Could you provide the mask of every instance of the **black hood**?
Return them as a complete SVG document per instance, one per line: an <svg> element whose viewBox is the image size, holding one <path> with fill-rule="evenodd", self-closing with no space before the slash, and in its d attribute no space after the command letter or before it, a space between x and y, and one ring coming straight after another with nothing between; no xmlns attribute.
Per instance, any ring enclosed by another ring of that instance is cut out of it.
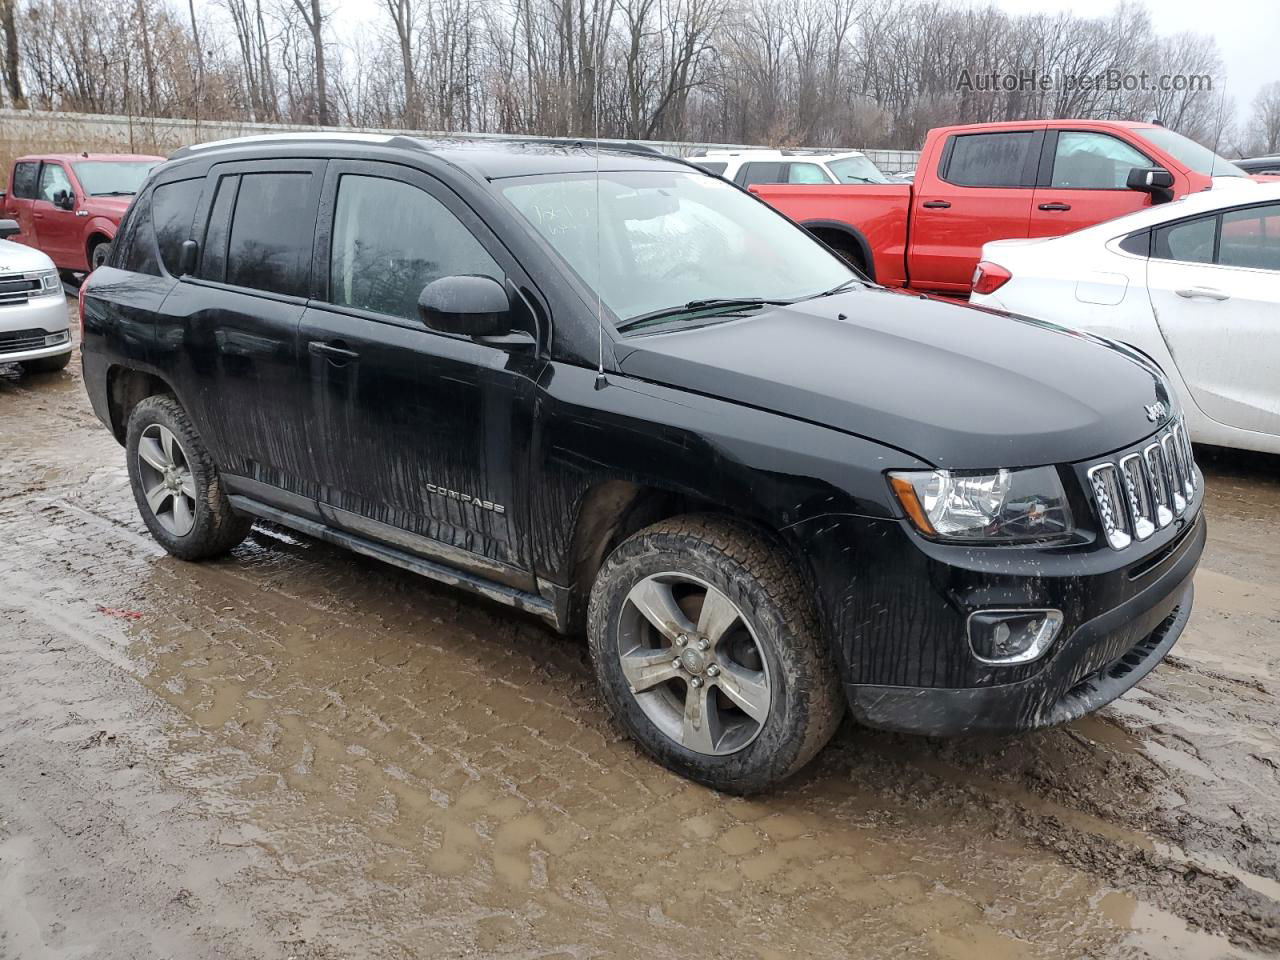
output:
<svg viewBox="0 0 1280 960"><path fill-rule="evenodd" d="M1025 318L878 289L868 289L799 303L696 329L633 337L619 345L620 367L627 375L741 403L831 427L896 447L935 465L956 469L1029 466L1087 460L1136 443L1162 425L1149 420L1147 407L1158 401L1174 409L1164 380L1148 360L1096 338Z"/></svg>

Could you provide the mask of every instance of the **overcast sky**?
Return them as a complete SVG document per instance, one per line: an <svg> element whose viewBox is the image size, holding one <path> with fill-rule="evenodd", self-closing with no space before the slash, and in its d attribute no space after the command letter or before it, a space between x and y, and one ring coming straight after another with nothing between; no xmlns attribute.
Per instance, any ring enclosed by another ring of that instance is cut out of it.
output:
<svg viewBox="0 0 1280 960"><path fill-rule="evenodd" d="M1215 38L1224 64L1225 77L1214 77L1216 94L1225 80L1227 96L1235 101L1240 119L1247 119L1253 99L1261 85L1280 79L1280 0L1150 0L1147 5L1159 33L1165 35L1186 32L1208 33ZM1119 6L1115 0L992 0L998 7L1012 13L1071 11L1085 17L1108 16Z"/></svg>

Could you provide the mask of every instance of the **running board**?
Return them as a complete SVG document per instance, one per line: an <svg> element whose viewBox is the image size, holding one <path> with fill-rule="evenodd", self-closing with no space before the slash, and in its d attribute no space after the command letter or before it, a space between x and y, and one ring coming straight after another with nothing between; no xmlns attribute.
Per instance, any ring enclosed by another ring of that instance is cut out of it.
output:
<svg viewBox="0 0 1280 960"><path fill-rule="evenodd" d="M545 598L481 578L330 526L283 511L246 496L232 494L228 499L236 511L276 523L312 537L401 568L443 584L463 589L486 598L537 616L557 630L562 630L559 616L553 603Z"/></svg>

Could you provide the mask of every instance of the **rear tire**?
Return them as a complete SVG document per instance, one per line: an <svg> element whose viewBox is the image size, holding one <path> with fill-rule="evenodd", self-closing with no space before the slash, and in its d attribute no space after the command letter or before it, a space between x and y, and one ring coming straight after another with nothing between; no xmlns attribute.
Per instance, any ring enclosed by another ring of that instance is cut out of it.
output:
<svg viewBox="0 0 1280 960"><path fill-rule="evenodd" d="M798 771L828 742L843 715L844 701L835 667L819 628L811 593L780 548L743 523L715 516L686 516L664 521L637 533L617 547L602 566L593 588L588 613L589 646L603 698L614 722L657 762L692 780L729 793L746 794L768 789Z"/></svg>
<svg viewBox="0 0 1280 960"><path fill-rule="evenodd" d="M20 364L25 372L29 374L54 373L65 369L68 365L71 358L71 351L54 356L24 361Z"/></svg>
<svg viewBox="0 0 1280 960"><path fill-rule="evenodd" d="M172 395L154 395L141 400L130 414L127 427L126 452L129 477L139 511L151 534L169 554L188 560L200 560L223 555L243 540L251 528L252 519L235 514L221 485L219 475L208 452L183 408Z"/></svg>

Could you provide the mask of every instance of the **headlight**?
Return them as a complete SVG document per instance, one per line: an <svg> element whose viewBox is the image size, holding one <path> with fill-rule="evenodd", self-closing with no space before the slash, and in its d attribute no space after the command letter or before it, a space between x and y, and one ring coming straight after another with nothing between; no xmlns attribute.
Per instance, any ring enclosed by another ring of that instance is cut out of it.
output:
<svg viewBox="0 0 1280 960"><path fill-rule="evenodd" d="M59 272L55 269L53 270L40 271L37 275L41 282L41 295L63 294Z"/></svg>
<svg viewBox="0 0 1280 960"><path fill-rule="evenodd" d="M1059 538L1073 531L1072 515L1056 468L1046 466L1019 470L1001 469L987 472L917 471L890 472L889 478L894 493L916 528L926 536L947 540L1013 542Z"/></svg>

